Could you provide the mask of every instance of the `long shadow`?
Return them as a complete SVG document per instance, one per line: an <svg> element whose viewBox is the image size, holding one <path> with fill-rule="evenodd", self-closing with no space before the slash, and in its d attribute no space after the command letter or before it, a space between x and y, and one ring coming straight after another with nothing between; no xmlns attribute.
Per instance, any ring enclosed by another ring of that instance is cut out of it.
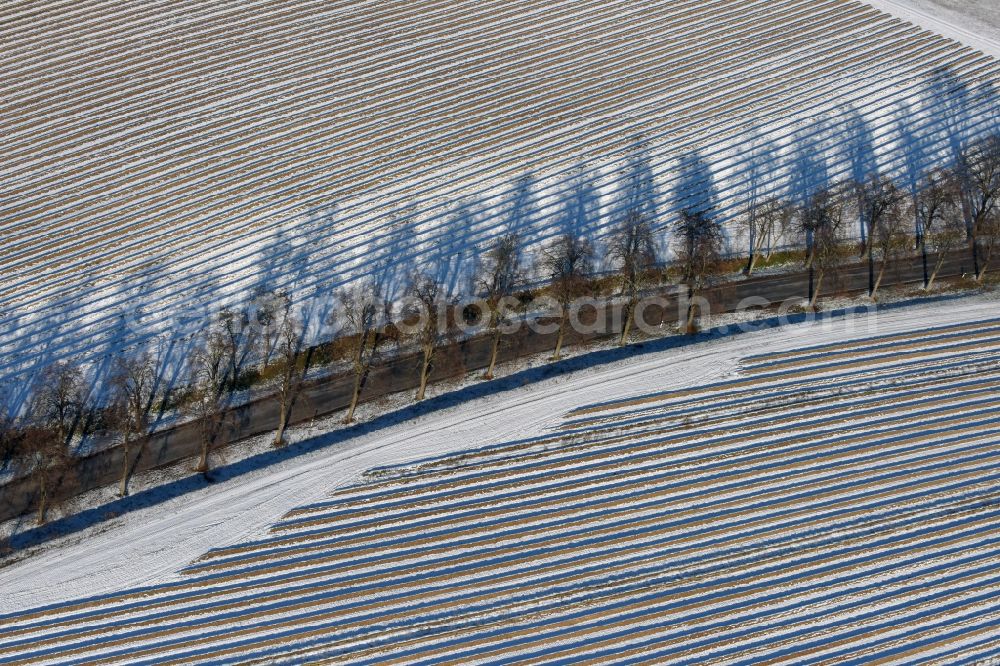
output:
<svg viewBox="0 0 1000 666"><path fill-rule="evenodd" d="M503 214L505 218L500 224L505 233L516 234L526 243L531 241L532 237L538 230L538 220L539 214L537 196L537 182L533 173L529 172L519 176L510 184Z"/></svg>
<svg viewBox="0 0 1000 666"><path fill-rule="evenodd" d="M650 340L626 346L589 352L565 360L515 372L505 377L464 387L376 417L370 421L298 442L282 449L260 453L240 461L222 465L214 469L209 477L193 472L189 476L103 504L12 536L9 544L12 549L19 550L36 546L56 538L79 532L111 518L159 505L190 492L235 479L267 467L341 444L360 436L374 433L475 400L518 390L528 384L629 359L688 347L705 342L792 324L844 318L874 311L890 311L928 304L960 300L968 296L956 294L932 296L878 306L861 306L814 314L805 313L771 317L738 326L719 326L693 336L674 336Z"/></svg>
<svg viewBox="0 0 1000 666"><path fill-rule="evenodd" d="M921 182L931 165L929 146L929 139L913 131L907 120L915 113L908 104L902 103L894 114L896 118L897 145L903 157L903 163L901 171L902 182L913 204L913 215L915 246L919 245L923 231L916 203L919 194Z"/></svg>
<svg viewBox="0 0 1000 666"><path fill-rule="evenodd" d="M946 64L932 72L929 83L913 85L893 96L899 98L904 94L932 117L931 121L912 119L910 132L928 136L928 149L938 141L950 144L951 148L940 153L954 152L967 138L998 127L1000 118L995 112L998 92L992 82L966 81ZM55 321L48 326L53 333L44 341L45 352L55 358L77 357L89 362L96 347L89 343L99 335L109 335L118 324L112 300L134 298L129 292L130 279L116 279L102 286L104 292L114 287L120 290L107 298L107 307L99 312L86 310L88 305L95 308L94 295L85 290L60 297L74 312L60 325L58 312L45 312L54 305L46 302L38 307L39 317L51 316ZM411 205L413 213L392 222L379 222L377 227L346 224L340 231L349 237L343 243L338 233L338 241L311 254L312 271L279 271L271 278L286 285L313 280L328 282L337 274L346 282L350 266L345 266L345 258L352 254L363 256L357 249L367 244L378 229L385 229L396 222L407 221L419 214L424 220L420 234L425 246L433 245L433 238L441 239L448 232L441 223L443 202L436 200ZM209 311L221 305L217 298L231 298L246 287L247 278L229 269L227 262L231 254L227 252L205 263L206 274L181 282L192 290L184 298L197 301L208 296L216 299ZM664 190L672 180L672 156L662 149L646 159L645 168ZM296 249L281 240L282 229L294 219L290 218L275 227L277 239L260 255L270 260L264 266L264 273L275 272L268 264L277 266ZM10 380L29 380L37 366L28 360L19 368L0 362L0 375ZM4 337L12 346L11 360L24 354L30 357L38 346L16 333ZM567 173L561 172L536 183L536 197L540 199L550 189L563 187ZM152 331L148 325L143 331L136 330L127 342L130 347L144 344L165 330ZM483 214L475 229L467 229L468 234L480 237L498 222ZM704 156L711 160L725 154L725 140L713 140L706 143L717 148L705 149ZM614 187L607 183L601 192L610 203L622 189L628 189L628 178ZM180 287L163 287L163 297L168 299L180 296ZM868 119L868 135L881 135L879 121ZM742 193L725 190L722 194L737 200ZM329 205L330 196L316 203L316 210ZM872 103L863 96L856 103L869 108ZM496 206L493 217L504 215L503 206ZM174 329L182 336L191 335L191 329ZM597 155L598 163L611 158L607 155ZM848 103L843 109L851 108L853 113L863 114ZM943 161L944 157L931 149L931 154ZM240 248L258 245L247 241ZM149 273L144 267L138 278ZM737 156L735 162L743 161L745 156ZM781 120L782 128L791 126ZM61 326L70 326L71 330L63 330ZM839 144L850 139L841 137ZM38 305L38 301L30 300L31 305ZM837 165L831 164L831 175ZM721 212L728 220L728 211Z"/></svg>
<svg viewBox="0 0 1000 666"><path fill-rule="evenodd" d="M405 289L405 281L407 277L407 268L415 262L415 230L412 223L399 222L388 231L384 238L380 239L382 248L380 252L374 239L368 255L372 257L371 264L373 269L369 277L371 281L379 286L381 295L390 301L401 297Z"/></svg>
<svg viewBox="0 0 1000 666"><path fill-rule="evenodd" d="M141 344L143 340L139 339L133 339L129 341L130 345L133 344ZM53 346L49 344L48 349L50 349L51 350ZM141 303L140 306L141 308Z"/></svg>
<svg viewBox="0 0 1000 666"><path fill-rule="evenodd" d="M974 100L969 99L969 95L958 94L958 101L951 106L958 106L958 111L962 111L962 107L963 103L973 104ZM987 99L990 94L995 94L995 91L991 87L990 90L984 90L983 94ZM964 124L960 122L955 125L955 130L963 130ZM951 89L947 86L940 86L946 93ZM961 134L960 131L958 133L954 132L949 133L950 136L957 136ZM998 123L994 117L993 122L994 126ZM964 118L967 114L967 112L960 114Z"/></svg>
<svg viewBox="0 0 1000 666"><path fill-rule="evenodd" d="M870 127L863 116L853 109L849 112L844 128L847 143L843 148L845 153L844 160L849 164L851 180L855 183L865 183L871 176L879 174L879 166L875 151L875 138ZM858 231L862 243L867 243L867 229L863 216L858 215Z"/></svg>
<svg viewBox="0 0 1000 666"><path fill-rule="evenodd" d="M747 162L743 171L730 176L729 186L742 186L743 195L742 200L736 204L737 215L749 215L762 201L768 191L766 181L776 159L776 153L774 143L761 136L760 128L753 126L747 130L746 153ZM757 239L755 229L746 224L742 224L729 233L730 251L734 250L736 242L742 244L748 256L752 253Z"/></svg>
<svg viewBox="0 0 1000 666"><path fill-rule="evenodd" d="M479 202L473 198L465 198L456 202L443 225L446 235L438 243L429 243L430 265L434 267L432 274L444 288L444 293L450 297L456 297L471 290L471 285L475 271L476 253L472 231L477 224L481 212Z"/></svg>
<svg viewBox="0 0 1000 666"><path fill-rule="evenodd" d="M612 210L619 214L631 212L639 213L649 220L659 222L662 203L659 186L653 170L653 162L652 147L644 137L638 136L630 147L627 154L624 167L619 174L616 206Z"/></svg>
<svg viewBox="0 0 1000 666"><path fill-rule="evenodd" d="M719 195L712 169L703 158L699 151L693 151L681 158L678 166L679 175L673 194L676 209L703 214L712 221L722 235L725 247L730 247L733 240L727 229L718 222ZM676 247L683 247L687 234L682 231L678 222L674 229L672 239Z"/></svg>
<svg viewBox="0 0 1000 666"><path fill-rule="evenodd" d="M584 239L590 242L598 263L606 256L606 250L600 237L601 217L601 201L595 175L582 163L569 179L560 204L561 210L558 214L558 233Z"/></svg>

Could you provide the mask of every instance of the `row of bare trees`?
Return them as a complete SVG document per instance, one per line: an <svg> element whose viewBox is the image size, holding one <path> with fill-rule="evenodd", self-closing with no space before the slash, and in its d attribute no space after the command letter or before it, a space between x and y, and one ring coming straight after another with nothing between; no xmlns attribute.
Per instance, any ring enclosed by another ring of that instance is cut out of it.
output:
<svg viewBox="0 0 1000 666"><path fill-rule="evenodd" d="M17 414L11 414L5 400L0 405L0 457L3 467L31 480L36 492L37 523L44 523L53 498L67 495L76 484L74 461L77 447L89 436L99 431L117 433L121 454L118 494L123 497L129 493L129 483L143 449L159 420L170 410L196 420L201 452L195 469L207 475L210 470L211 452L222 436L227 412L237 392L250 382L247 372L260 374L261 367L270 369L280 416L275 442L282 443L289 412L304 373L302 324L293 315L290 298L282 292L259 293L247 307L222 309L206 331L196 337L186 363L187 374L181 386L170 389L164 383L164 360L145 350L124 353L115 359L104 381L88 380L79 366L66 360L47 366L36 379L27 406Z"/></svg>
<svg viewBox="0 0 1000 666"><path fill-rule="evenodd" d="M325 323L337 323L338 337L327 342L323 362L342 361L352 374L352 393L344 421L353 422L369 373L389 341L414 352L420 375L415 400L423 400L441 352L457 340L476 317L490 344L484 379L494 377L504 334L517 328L529 302L542 291L554 305L557 325L552 359L562 358L573 304L582 297L616 296L623 314L619 344L629 341L639 301L654 287L671 280L682 288L688 303L681 329L696 331L697 296L727 265L723 259L724 235L716 210L711 205L680 210L662 238L663 223L641 206L626 207L601 244L605 256L599 258L594 239L568 232L546 242L533 262L519 233L503 233L482 247L473 290L481 305L474 308L458 300L432 272L416 271L408 279L406 306L394 313L384 286L374 278L337 292L334 313ZM0 413L0 453L5 464L32 478L37 489L39 522L44 521L54 489L69 484L74 448L87 434L102 429L116 432L122 447L119 495L127 496L130 476L157 423L168 413L183 413L195 420L201 449L196 469L208 475L213 449L225 439L227 415L241 392L262 381L278 412L273 444L281 446L317 350L306 343L306 325L287 292L256 292L248 304L223 309L194 341L180 386L165 386L163 360L145 351L121 355L98 390L73 363L57 362L39 375L28 407L19 415ZM901 189L889 177L876 174L861 182L835 182L801 197L797 203L774 197L750 203L741 219L750 242L744 272L750 275L779 239L804 248L804 263L809 272L809 305L814 308L825 279L854 256L869 263L869 295L876 297L889 265L918 251L923 259L926 288L932 287L947 257L967 242L976 280L982 280L1000 242L1000 137L991 136L967 146L950 167L932 170L912 192ZM848 222L859 221L864 232L860 247L846 234ZM674 258L668 266L657 253L668 245ZM595 271L599 263L613 270L611 274ZM541 289L531 275L547 280Z"/></svg>
<svg viewBox="0 0 1000 666"><path fill-rule="evenodd" d="M4 466L12 466L15 472L30 478L37 494L37 523L44 523L53 497L60 493L66 493L73 484L73 471L71 444L77 432L86 432L93 425L87 389L79 368L69 362L58 362L46 368L36 381L27 415L23 416L10 414L5 405L0 416L0 446Z"/></svg>
<svg viewBox="0 0 1000 666"><path fill-rule="evenodd" d="M627 209L606 240L606 257L613 270L610 286L622 300L623 321L619 339L621 345L628 341L639 301L650 288L663 282L665 274L658 252L655 221L638 209ZM581 235L569 233L558 236L542 247L535 272L544 276L548 284L542 289L556 304L557 327L552 360L560 360L567 331L571 306L579 298L607 295L607 281L601 282L595 273L596 253L591 240ZM523 251L518 236L510 234L498 238L485 254L486 260L478 282L490 315L488 326L491 336L491 352L484 378L491 378L494 374L503 327L525 303L533 302L532 296L519 298L517 294L525 287L528 271L519 258ZM711 211L684 210L680 213L674 227L675 272L686 287L690 301L718 271L722 259L723 235L722 226ZM686 326L691 327L695 311L692 305Z"/></svg>
<svg viewBox="0 0 1000 666"><path fill-rule="evenodd" d="M810 304L814 305L824 278L852 256L850 244L845 241L848 220L858 220L863 230L859 256L868 264L870 297L876 298L887 268L918 253L923 264L925 290L932 287L946 259L963 245L967 244L974 280L982 281L1000 243L1000 137L993 135L971 143L959 153L951 166L932 170L926 174L912 191L906 191L885 175L871 174L865 180L833 183L813 192L798 204L777 198L751 202L740 221L749 240L749 257L744 273L752 274L766 247L769 254L775 239L783 239L793 246L802 243L806 252L805 265L810 271Z"/></svg>

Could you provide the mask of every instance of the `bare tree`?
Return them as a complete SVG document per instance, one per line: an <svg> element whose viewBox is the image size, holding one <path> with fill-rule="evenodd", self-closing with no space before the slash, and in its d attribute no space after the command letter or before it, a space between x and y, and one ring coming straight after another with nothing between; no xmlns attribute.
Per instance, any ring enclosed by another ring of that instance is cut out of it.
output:
<svg viewBox="0 0 1000 666"><path fill-rule="evenodd" d="M31 410L34 420L50 430L62 447L68 445L85 412L85 395L82 371L75 365L64 361L50 365L42 371L34 388Z"/></svg>
<svg viewBox="0 0 1000 666"><path fill-rule="evenodd" d="M747 266L744 272L749 276L752 274L759 257L763 251L765 243L769 243L776 235L780 237L786 232L793 216L794 210L790 204L775 197L770 197L761 203L751 202L740 221L747 231L749 242L749 256Z"/></svg>
<svg viewBox="0 0 1000 666"><path fill-rule="evenodd" d="M874 298L876 289L873 246L877 244L879 229L896 228L895 221L890 225L886 225L886 219L898 217L906 196L905 192L899 189L891 179L873 173L866 181L854 183L860 216L867 231L867 238L863 248L863 256L867 257L869 272L869 296ZM883 234L882 239L884 243L888 238Z"/></svg>
<svg viewBox="0 0 1000 666"><path fill-rule="evenodd" d="M949 254L960 245L965 236L960 201L960 189L953 172L945 169L939 169L927 174L918 188L915 199L916 217L919 223L920 235L919 239L924 273L924 290L930 289ZM929 246L936 254L936 261L932 272L928 273L927 255Z"/></svg>
<svg viewBox="0 0 1000 666"><path fill-rule="evenodd" d="M117 358L110 380L109 411L113 425L122 436L122 467L119 485L119 497L128 495L128 484L134 463L132 454L134 446L138 445L140 451L143 443L148 439L152 426L150 414L156 395L157 376L155 364L146 352L135 356Z"/></svg>
<svg viewBox="0 0 1000 666"><path fill-rule="evenodd" d="M608 241L608 257L617 264L621 292L626 298L626 309L623 328L619 343L625 345L633 323L635 309L642 292L649 279L651 270L655 267L657 260L652 228L650 223L642 213L632 210L627 213Z"/></svg>
<svg viewBox="0 0 1000 666"><path fill-rule="evenodd" d="M981 263L976 278L978 282L982 281L989 267L996 250L1000 244L1000 206L997 206L992 212L981 219L977 229L977 239L980 246L981 256Z"/></svg>
<svg viewBox="0 0 1000 666"><path fill-rule="evenodd" d="M220 310L218 317L218 326L220 333L224 336L228 353L228 390L233 392L237 389L244 366L249 356L254 343L250 315L246 307L240 308L226 307ZM268 311L263 317L268 320L274 315Z"/></svg>
<svg viewBox="0 0 1000 666"><path fill-rule="evenodd" d="M54 498L68 494L73 475L74 462L70 445L86 410L84 385L82 373L78 367L68 362L57 362L43 370L34 386L27 419L9 444L12 448L14 467L31 478L37 493L37 524L43 524Z"/></svg>
<svg viewBox="0 0 1000 666"><path fill-rule="evenodd" d="M499 237L486 253L479 279L480 287L485 296L485 300L489 310L488 328L491 336L491 352L488 367L483 376L486 379L493 379L503 327L515 306L513 297L524 281L524 276L521 259L521 238L515 233L508 233Z"/></svg>
<svg viewBox="0 0 1000 666"><path fill-rule="evenodd" d="M260 355L259 361L263 367L269 365L273 354L280 338L282 323L290 311L292 302L290 297L285 291L270 291L257 294L253 300L248 325L257 330L256 335L258 339L250 342L257 347ZM230 355L236 352L231 351Z"/></svg>
<svg viewBox="0 0 1000 666"><path fill-rule="evenodd" d="M682 281L686 285L688 302L685 331L694 333L694 319L698 309L695 303L695 297L711 276L717 273L720 265L723 237L721 225L708 213L699 211L682 210L675 225L675 253L677 262L682 274Z"/></svg>
<svg viewBox="0 0 1000 666"><path fill-rule="evenodd" d="M901 205L896 205L878 216L878 221L872 229L872 233L870 237L871 255L878 255L879 270L875 280L870 289L870 297L875 300L887 267L891 264L895 263L908 253L912 244L907 222Z"/></svg>
<svg viewBox="0 0 1000 666"><path fill-rule="evenodd" d="M210 468L210 455L221 433L227 402L225 394L228 383L228 369L229 349L226 338L216 329L205 334L192 355L189 365L189 382L190 392L184 404L184 411L196 420L198 425L201 451L195 470L207 475Z"/></svg>
<svg viewBox="0 0 1000 666"><path fill-rule="evenodd" d="M338 296L340 316L342 316L345 330L351 343L351 360L354 383L349 409L344 419L344 424L353 422L362 389L383 338L382 334L385 321L386 303L377 284L370 281L350 289L342 290Z"/></svg>
<svg viewBox="0 0 1000 666"><path fill-rule="evenodd" d="M31 470L25 458L23 445L26 425L23 420L15 416L9 405L7 397L4 393L0 391L0 471L5 472L12 470L16 473L22 473Z"/></svg>
<svg viewBox="0 0 1000 666"><path fill-rule="evenodd" d="M417 402L424 399L429 375L433 367L434 359L440 347L456 330L452 320L453 306L445 296L445 289L440 281L429 275L422 273L416 273L411 277L407 290L407 295L414 300L414 308L403 313L404 321L416 318L416 328L411 333L421 348L420 380L415 398Z"/></svg>
<svg viewBox="0 0 1000 666"><path fill-rule="evenodd" d="M290 299L283 293L267 292L258 295L254 301L255 311L246 313L246 324L241 313L223 310L215 324L202 334L189 361L189 392L182 406L183 411L198 422L201 452L195 470L209 476L211 452L219 443L228 407L239 385L239 376L244 362L250 352L246 347L256 341L264 350L261 361L266 367L278 343L280 324L290 307ZM254 339L250 329L256 325L260 330L259 338Z"/></svg>
<svg viewBox="0 0 1000 666"><path fill-rule="evenodd" d="M15 468L20 470L31 479L37 493L36 522L39 526L46 522L49 509L56 499L70 494L74 477L74 460L66 443L58 431L58 426L34 421L19 431L16 443Z"/></svg>
<svg viewBox="0 0 1000 666"><path fill-rule="evenodd" d="M308 358L302 354L304 339L304 326L287 311L279 327L276 354L280 369L279 380L275 394L279 407L279 420L273 444L277 447L285 445L284 435L294 404L300 392L308 367Z"/></svg>
<svg viewBox="0 0 1000 666"><path fill-rule="evenodd" d="M0 392L0 471L7 469L13 462L19 448L20 434L19 424L11 412L5 395Z"/></svg>
<svg viewBox="0 0 1000 666"><path fill-rule="evenodd" d="M807 204L800 212L799 224L807 239L807 263L809 270L809 307L814 309L825 277L836 270L843 259L842 236L844 217L844 196L843 187L829 186L814 193Z"/></svg>
<svg viewBox="0 0 1000 666"><path fill-rule="evenodd" d="M545 273L551 278L553 291L560 307L560 320L556 343L552 360L560 360L570 308L573 300L586 294L589 288L589 278L593 267L594 249L586 238L564 233L542 251L541 265Z"/></svg>
<svg viewBox="0 0 1000 666"><path fill-rule="evenodd" d="M962 203L964 212L976 279L981 280L986 270L980 265L979 248L980 237L989 232L991 217L1000 202L1000 135L994 134L971 144L960 154L956 170L962 193Z"/></svg>

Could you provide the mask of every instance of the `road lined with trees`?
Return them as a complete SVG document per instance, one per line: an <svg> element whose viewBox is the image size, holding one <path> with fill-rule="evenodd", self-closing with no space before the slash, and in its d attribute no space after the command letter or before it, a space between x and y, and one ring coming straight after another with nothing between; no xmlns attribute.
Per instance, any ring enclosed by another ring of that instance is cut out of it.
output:
<svg viewBox="0 0 1000 666"><path fill-rule="evenodd" d="M196 340L188 364L187 382L169 388L156 359L144 351L114 359L107 376L94 376L71 362L56 362L39 376L28 409L0 418L3 463L20 481L7 486L21 488L30 479L32 500L8 499L9 512L35 506L38 523L44 523L55 488L63 496L79 483L75 455L79 442L97 437L119 442L114 454L96 453L102 460L115 456L119 494L125 496L132 473L188 456L192 437L197 441L197 471L210 474L214 448L258 432L275 431L274 445L283 446L285 429L293 422L346 407L345 423L351 423L363 398L416 388L416 400L424 399L428 382L483 368L483 379L493 379L499 361L549 348L557 360L565 346L588 338L573 331L574 302L590 303L595 316L608 322L603 331L625 345L633 334L641 300L654 291L669 295L671 307L661 305L652 327L666 324L688 334L698 331L698 316L737 306L730 294L745 293L775 303L798 296L815 309L820 292L858 291L860 277L874 302L883 284L920 280L927 289L942 275L968 274L981 283L1000 242L1000 136L993 135L965 146L950 169L937 169L923 176L920 189L910 198L888 176L873 174L860 181L841 181L820 186L801 204L771 198L747 209L744 224L749 230L743 281L726 281L726 275L745 262L724 258L725 234L709 198L679 212L668 237L658 238L648 212L641 205L625 210L603 249L614 273L594 275L596 251L589 238L568 234L553 239L536 258L527 257L521 237L512 230L481 246L479 270L468 298L451 297L439 278L414 270L404 304L391 302L378 276L338 292L327 319L340 333L326 344L305 346L305 328L288 293L279 291L257 294L252 303L223 309ZM762 238L804 248L805 293L799 273L751 279L764 247ZM310 368L348 366L351 385L346 403L329 382L307 383ZM171 414L186 416L194 426L173 427L153 445L154 429ZM865 231L860 247L851 243L845 228L856 219ZM524 317L553 324L545 332L525 332ZM549 281L540 285L529 282L533 261ZM270 397L240 405L251 386ZM674 256L666 263L658 256L658 246L671 246ZM88 471L86 488L107 473ZM862 258L862 270L852 262L852 255ZM384 265L381 275L399 267ZM665 313L676 306L681 314Z"/></svg>

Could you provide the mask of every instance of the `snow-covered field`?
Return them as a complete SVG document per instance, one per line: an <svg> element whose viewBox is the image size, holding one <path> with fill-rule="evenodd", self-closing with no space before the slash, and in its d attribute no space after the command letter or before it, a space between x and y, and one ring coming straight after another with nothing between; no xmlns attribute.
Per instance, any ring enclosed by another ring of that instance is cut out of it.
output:
<svg viewBox="0 0 1000 666"><path fill-rule="evenodd" d="M1000 540L998 536L1000 315L995 294L883 310L863 318L800 324L742 334L599 366L444 410L128 516L111 529L0 570L0 663L217 663L222 662L473 663L757 663L767 660L841 664L885 659L884 663L961 663L1000 656Z"/></svg>
<svg viewBox="0 0 1000 666"><path fill-rule="evenodd" d="M927 29L941 34L951 39L967 44L1000 59L1000 4L995 0L867 0L870 4Z"/></svg>
<svg viewBox="0 0 1000 666"><path fill-rule="evenodd" d="M421 264L461 291L478 245L504 227L520 231L534 244L568 227L599 239L629 207L645 209L665 230L677 208L712 203L730 220L749 198L774 192L799 199L830 179L888 170L910 187L923 170L948 158L955 143L996 128L998 61L982 49L962 45L853 0L501 1L442 0L350 4L310 0L246 0L191 4L155 0L125 7L119 3L51 1L0 6L3 154L0 170L0 381L15 404L24 399L28 376L57 359L76 357L101 373L112 356L142 343L181 364L189 337L223 304L242 300L257 287L291 289L300 304L327 298L337 286L376 270L395 288L410 267ZM310 321L318 336L323 317Z"/></svg>

